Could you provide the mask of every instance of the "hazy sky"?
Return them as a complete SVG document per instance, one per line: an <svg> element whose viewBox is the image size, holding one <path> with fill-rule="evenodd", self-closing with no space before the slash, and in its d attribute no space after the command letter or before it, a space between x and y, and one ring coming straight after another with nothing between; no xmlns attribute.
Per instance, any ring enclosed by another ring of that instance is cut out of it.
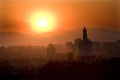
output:
<svg viewBox="0 0 120 80"><path fill-rule="evenodd" d="M107 29L116 30L120 31L120 22L119 18L120 12L119 0L43 0L45 1L41 0L0 0L0 21L0 32L12 31L17 32L22 32L31 33L29 23L27 23L27 21L31 14L35 11L43 10L47 10L55 14L56 15L58 20L57 21L58 26L56 30L71 30L79 28L84 26L85 25L86 25L93 28L103 28Z"/></svg>

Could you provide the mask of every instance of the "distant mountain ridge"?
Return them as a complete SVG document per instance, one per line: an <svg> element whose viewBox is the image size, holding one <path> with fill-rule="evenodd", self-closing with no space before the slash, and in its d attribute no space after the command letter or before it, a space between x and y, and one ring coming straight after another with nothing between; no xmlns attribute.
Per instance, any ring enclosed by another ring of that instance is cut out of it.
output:
<svg viewBox="0 0 120 80"><path fill-rule="evenodd" d="M59 31L59 33L55 34L50 32L46 33L31 35L21 33L13 32L8 32L0 33L0 45L42 45L50 43L64 43L70 41L74 41L74 39L78 38L82 38L82 30L80 29L74 29L76 30L66 31ZM120 32L118 31L104 30L106 29L102 30L104 29L96 29L88 28L88 36L91 40L96 41L114 41L120 39Z"/></svg>

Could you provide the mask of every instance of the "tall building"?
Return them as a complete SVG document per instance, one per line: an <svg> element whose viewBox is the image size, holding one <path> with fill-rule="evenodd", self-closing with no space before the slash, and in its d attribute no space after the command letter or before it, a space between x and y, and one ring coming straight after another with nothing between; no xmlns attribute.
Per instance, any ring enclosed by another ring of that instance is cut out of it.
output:
<svg viewBox="0 0 120 80"><path fill-rule="evenodd" d="M79 57L80 53L80 45L79 47L81 40L82 39L79 38L75 39L74 43L75 49L76 56L77 54Z"/></svg>
<svg viewBox="0 0 120 80"><path fill-rule="evenodd" d="M53 44L49 44L47 48L47 56L48 60L53 61L55 57L55 51L56 53L55 48Z"/></svg>
<svg viewBox="0 0 120 80"><path fill-rule="evenodd" d="M92 45L92 41L88 38L87 31L87 30L84 26L83 33L83 38L80 43L80 55L84 56L88 56L92 54L93 52Z"/></svg>

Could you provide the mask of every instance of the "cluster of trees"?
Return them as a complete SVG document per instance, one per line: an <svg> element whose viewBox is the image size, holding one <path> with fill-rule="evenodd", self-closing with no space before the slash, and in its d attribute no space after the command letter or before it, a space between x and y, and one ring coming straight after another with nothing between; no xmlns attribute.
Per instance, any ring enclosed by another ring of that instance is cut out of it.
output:
<svg viewBox="0 0 120 80"><path fill-rule="evenodd" d="M8 78L12 80L43 80L74 80L105 80L112 78L115 79L115 77L119 77L117 78L120 79L120 77L116 75L117 76L112 75L116 72L118 75L120 71L120 58L109 58L111 59L106 59L96 60L91 63L87 63L85 59L84 60L76 61L71 62L71 61L54 62L50 61L44 66L40 67L41 66L36 66L36 67L32 65L21 67L17 65L17 63L13 65L12 64L7 62L1 63L0 64L0 79L8 79Z"/></svg>

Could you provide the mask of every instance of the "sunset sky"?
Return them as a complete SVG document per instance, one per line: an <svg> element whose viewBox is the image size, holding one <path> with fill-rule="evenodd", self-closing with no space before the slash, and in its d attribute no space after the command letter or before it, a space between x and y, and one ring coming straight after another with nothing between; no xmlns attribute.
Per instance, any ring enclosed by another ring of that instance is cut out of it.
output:
<svg viewBox="0 0 120 80"><path fill-rule="evenodd" d="M31 24L28 22L31 17L31 15L35 13L36 12L42 11L46 11L51 13L55 16L56 20L55 18L56 21L52 22L52 24L56 24L54 29L53 32L61 30L66 31L75 30L73 29L81 28L85 25L86 25L93 28L102 29L107 29L116 31L120 31L120 22L119 18L120 12L119 7L119 0L0 0L0 10L1 8L0 15L0 32L16 32L27 33L31 33L35 32L31 30Z"/></svg>

